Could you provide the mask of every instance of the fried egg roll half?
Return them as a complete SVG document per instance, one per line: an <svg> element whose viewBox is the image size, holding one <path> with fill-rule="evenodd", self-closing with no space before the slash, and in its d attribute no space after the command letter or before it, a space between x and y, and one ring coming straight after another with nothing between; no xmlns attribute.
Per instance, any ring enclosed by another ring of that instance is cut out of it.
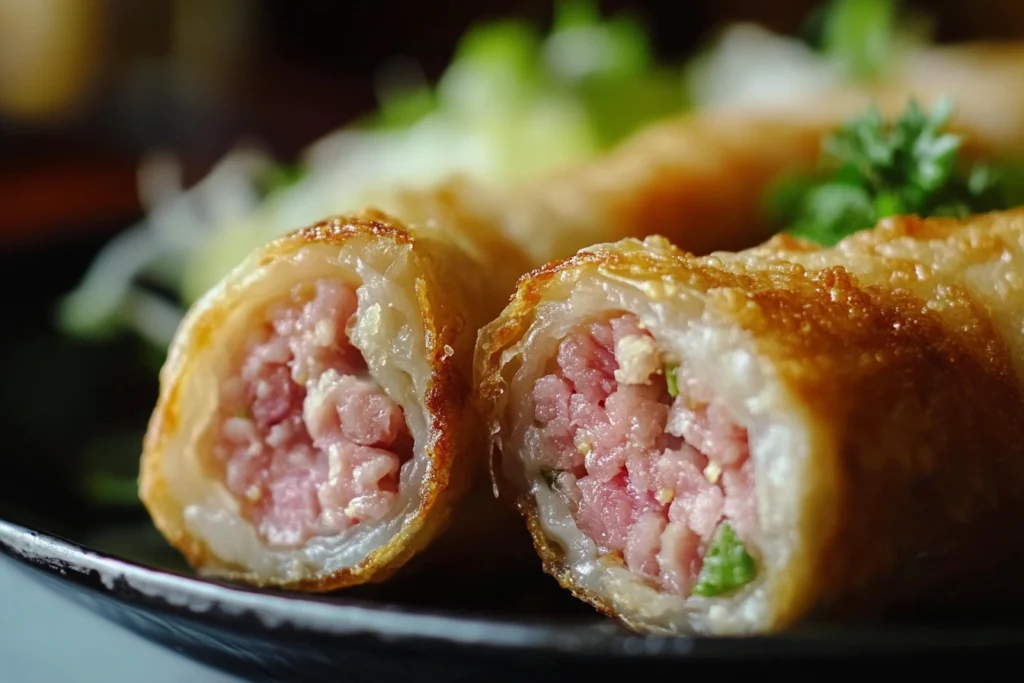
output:
<svg viewBox="0 0 1024 683"><path fill-rule="evenodd" d="M1024 406L1020 392L1024 368L1024 210L966 219L892 219L824 250L782 235L755 249L696 258L655 237L596 246L524 276L506 310L482 331L477 346L480 397L494 443L492 471L498 490L518 501L546 570L576 596L639 631L660 633L747 634L777 631L817 615L865 616L899 604L1008 601L1024 560L1018 532L1024 521Z"/></svg>
<svg viewBox="0 0 1024 683"><path fill-rule="evenodd" d="M144 441L140 494L160 532L203 573L255 583L317 592L386 578L444 529L454 504L478 474L487 479L471 440L479 431L469 399L473 345L478 328L501 309L502 299L495 289L505 266L459 242L459 232L405 226L374 211L297 230L256 250L191 309L178 332L161 373L161 392Z"/></svg>

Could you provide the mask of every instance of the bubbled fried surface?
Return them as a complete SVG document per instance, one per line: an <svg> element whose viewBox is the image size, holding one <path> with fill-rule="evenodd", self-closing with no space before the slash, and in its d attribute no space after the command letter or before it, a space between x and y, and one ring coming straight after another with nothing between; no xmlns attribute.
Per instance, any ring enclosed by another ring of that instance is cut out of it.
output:
<svg viewBox="0 0 1024 683"><path fill-rule="evenodd" d="M657 240L602 245L522 277L513 301L480 338L477 351L482 408L495 428L506 428L500 354L527 331L539 300L562 297L583 274L595 268L642 285L652 298L670 297L683 288L705 293L709 311L746 331L777 379L799 402L812 446L796 552L774 586L768 630L780 629L817 612L866 614L906 600L934 603L1020 600L1016 577L1024 562L1016 532L1024 522L1024 407L1021 375L1015 368L1024 345L1024 213L1021 209L963 220L890 219L827 250L782 235L749 251L694 257ZM559 555L541 533L534 500L519 498L547 570L584 600L610 611L602 597L578 591Z"/></svg>

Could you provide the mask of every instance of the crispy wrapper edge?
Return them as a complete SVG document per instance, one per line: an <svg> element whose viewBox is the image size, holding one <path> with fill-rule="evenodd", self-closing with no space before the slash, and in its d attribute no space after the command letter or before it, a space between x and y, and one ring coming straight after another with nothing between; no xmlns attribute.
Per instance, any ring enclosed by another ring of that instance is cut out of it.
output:
<svg viewBox="0 0 1024 683"><path fill-rule="evenodd" d="M501 315L480 331L476 350L474 374L477 391L475 398L478 412L483 415L492 438L488 466L495 494L512 502L525 521L544 570L576 598L590 605L601 613L618 620L634 630L644 631L644 625L632 621L625 615L618 613L604 597L577 584L561 550L549 542L541 526L537 504L533 497L517 490L502 474L500 461L503 455L500 451L500 431L505 427L503 418L505 383L500 369L502 353L526 332L533 320L536 306L543 300L549 287L562 278L573 278L582 270L601 267L614 262L624 262L645 271L645 275L653 278L671 272L667 268L672 257L682 257L686 254L659 236L645 241L658 246L647 252L624 253L615 248L619 244L607 244L580 251L570 257L553 261L522 276L507 306ZM636 244L636 239L628 238L622 243Z"/></svg>
<svg viewBox="0 0 1024 683"><path fill-rule="evenodd" d="M654 239L638 250L634 241L603 245L524 275L508 308L479 335L476 364L480 406L494 437L505 421L501 354L530 326L536 306L556 283L575 280L585 270L599 268L642 281L665 277L708 294L708 305L747 331L788 392L797 400L811 443L794 551L771 585L766 631L780 630L810 616L870 616L901 605L969 606L1022 600L1024 591L1011 585L1024 565L1015 537L1024 520L1024 458L1018 457L1024 436L1024 400L1010 349L1023 344L1000 333L987 306L970 295L957 280L967 266L993 264L1024 243L1024 210L963 220L910 218L889 220L829 251L782 235L746 252L697 258ZM661 630L616 613L604 598L577 586L558 549L550 545L541 528L535 501L505 482L492 457L492 476L525 517L546 571L581 600L641 631ZM916 297L905 284L934 264L881 256L887 245L909 239L939 242L939 253L962 259L950 272L934 276L942 286L933 298Z"/></svg>
<svg viewBox="0 0 1024 683"><path fill-rule="evenodd" d="M425 403L434 422L430 430L431 441L425 452L432 462L419 491L420 506L414 519L357 565L327 576L310 576L294 582L266 582L244 571L218 570L218 576L264 586L269 583L294 590L317 592L386 579L426 546L449 524L454 506L475 481L486 475L479 458L474 458L474 410L469 398L472 349L475 333L492 306L480 305L482 287L487 281L478 265L453 243L434 232L407 229L385 214L369 211L358 215L339 217L291 233L260 248L191 309L178 332L161 373L160 395L145 436L140 479L140 495L160 533L195 567L202 568L212 562L211 548L186 530L181 504L172 497L161 469L169 436L184 427L179 422L180 387L191 369L193 359L214 341L218 322L226 313L231 298L239 295L237 282L260 264L313 243L339 245L348 240L362 238L387 241L396 248L411 244L420 272L416 287L432 370ZM447 353L446 346L457 352Z"/></svg>

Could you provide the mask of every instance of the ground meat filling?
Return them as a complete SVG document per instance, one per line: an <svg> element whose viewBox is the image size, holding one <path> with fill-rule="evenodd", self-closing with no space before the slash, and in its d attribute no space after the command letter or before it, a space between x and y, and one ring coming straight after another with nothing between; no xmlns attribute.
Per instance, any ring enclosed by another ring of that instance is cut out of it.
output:
<svg viewBox="0 0 1024 683"><path fill-rule="evenodd" d="M310 286L296 286L288 300L268 310L264 324L248 343L236 377L224 383L221 400L222 420L214 449L215 465L230 492L237 497L245 514L269 546L296 548L312 537L336 534L359 522L381 520L395 504L401 465L412 457L412 440L401 408L370 378L362 355L349 341L346 327L358 308L354 289L339 281L321 280Z"/></svg>
<svg viewBox="0 0 1024 683"><path fill-rule="evenodd" d="M631 315L624 315L578 327L560 342L554 371L538 380L533 390L535 421L533 439L538 437L545 477L568 504L581 531L594 540L605 554L620 558L630 570L664 592L687 596L695 592L711 595L749 580L753 557L743 554L756 543L757 519L746 431L734 423L721 404L678 371L676 363L662 352L653 336ZM702 570L704 564L719 572L708 581Z"/></svg>

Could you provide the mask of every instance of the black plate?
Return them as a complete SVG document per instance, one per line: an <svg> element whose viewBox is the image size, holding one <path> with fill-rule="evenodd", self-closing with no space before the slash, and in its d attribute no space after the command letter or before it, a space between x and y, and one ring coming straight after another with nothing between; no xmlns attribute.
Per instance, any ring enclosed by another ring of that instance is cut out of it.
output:
<svg viewBox="0 0 1024 683"><path fill-rule="evenodd" d="M871 656L923 657L934 664L937 657L979 657L979 661L1024 650L1024 620L1015 617L962 619L945 623L894 623L841 628L818 625L778 636L742 638L645 637L627 632L614 623L579 608L552 588L550 599L532 608L533 616L494 613L496 604L529 601L523 586L490 586L491 595L478 593L484 585L467 587L473 599L491 607L452 609L410 606L400 592L416 591L424 602L445 604L445 596L466 592L458 587L400 582L398 587L369 589L372 593L347 593L341 597L317 597L247 589L116 557L8 522L0 522L0 548L38 579L107 618L150 639L209 664L254 680L288 681L391 680L461 681L562 680L579 675L659 676L706 669L721 672L724 665L751 664L792 666L794 658L825 657L829 659ZM547 581L539 580L531 589L548 590ZM138 539L126 539L137 548L148 547ZM158 551L153 562L162 562L167 556Z"/></svg>

